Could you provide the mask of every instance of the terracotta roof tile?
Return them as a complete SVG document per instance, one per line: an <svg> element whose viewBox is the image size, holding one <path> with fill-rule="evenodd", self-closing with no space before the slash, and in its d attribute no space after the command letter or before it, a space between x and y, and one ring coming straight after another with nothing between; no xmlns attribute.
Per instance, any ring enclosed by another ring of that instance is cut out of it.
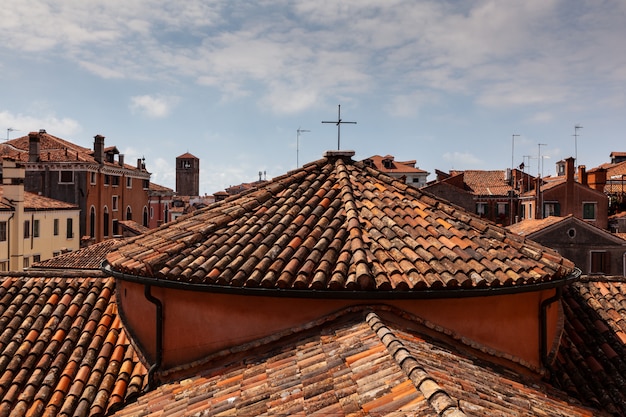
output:
<svg viewBox="0 0 626 417"><path fill-rule="evenodd" d="M41 262L31 264L31 269L61 269L65 270L70 269L88 269L99 270L102 262L106 256L122 239L108 239L103 241L72 252L65 253Z"/></svg>
<svg viewBox="0 0 626 417"><path fill-rule="evenodd" d="M110 278L49 278L31 277L1 277L3 306L0 319L0 393L3 415L37 415L65 413L71 415L103 414L114 404L110 400L115 381L123 380L124 376L116 372L122 352L133 361L133 376L139 376L142 380L146 371L126 337L117 313L114 292L114 281ZM122 398L128 398L130 390L121 391ZM10 304L4 302L11 293Z"/></svg>
<svg viewBox="0 0 626 417"><path fill-rule="evenodd" d="M270 289L333 291L385 291L410 292L428 289L444 289L518 285L562 279L572 273L574 265L550 249L538 245L411 187L380 172L331 153L328 157L273 180L256 189L193 212L161 228L131 239L106 257L111 269L122 273L179 282L232 287L259 287ZM476 260L462 267L454 261L459 258Z"/></svg>
<svg viewBox="0 0 626 417"><path fill-rule="evenodd" d="M615 415L626 415L626 336L626 278L589 277L564 290L564 308L566 317L563 340L554 364L553 382L571 394L582 398L589 404L606 410Z"/></svg>
<svg viewBox="0 0 626 417"><path fill-rule="evenodd" d="M220 359L205 363L194 377L163 384L117 412L117 416L147 416L204 414L209 415L324 415L357 415L484 416L548 415L555 416L579 416L602 415L598 410L578 405L576 400L542 381L521 376L496 365L486 363L471 350L461 349L444 336L433 332L423 333L415 326L410 332L398 321L400 312L384 308L377 312L366 309L351 308L324 319L316 325L299 329L279 340L273 339L266 344L254 342L237 357L229 355L225 365Z"/></svg>

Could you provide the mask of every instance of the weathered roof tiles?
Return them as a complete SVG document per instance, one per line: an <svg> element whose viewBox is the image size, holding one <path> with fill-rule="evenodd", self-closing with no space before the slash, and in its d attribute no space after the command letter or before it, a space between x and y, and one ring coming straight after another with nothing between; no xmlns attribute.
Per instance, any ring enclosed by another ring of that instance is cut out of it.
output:
<svg viewBox="0 0 626 417"><path fill-rule="evenodd" d="M415 292L422 290L518 286L563 279L574 272L574 265L551 250L512 234L492 224L351 159L343 151L307 165L261 186L194 212L160 228L130 240L107 257L109 268L120 273L169 281L231 287L257 287L276 290L371 291Z"/></svg>

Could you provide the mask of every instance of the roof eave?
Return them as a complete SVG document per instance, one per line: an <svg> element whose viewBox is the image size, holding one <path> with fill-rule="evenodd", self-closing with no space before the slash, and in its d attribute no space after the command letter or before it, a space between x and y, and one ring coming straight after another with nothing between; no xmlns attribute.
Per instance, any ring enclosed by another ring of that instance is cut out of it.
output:
<svg viewBox="0 0 626 417"><path fill-rule="evenodd" d="M522 285L473 288L460 287L456 288L430 289L406 291L396 290L364 290L360 291L348 290L325 290L303 289L305 290L255 287L238 287L201 283L193 283L178 281L173 281L151 277L134 275L121 272L112 268L108 261L104 260L101 269L105 274L121 280L159 287L177 289L237 295L296 298L312 298L358 300L395 300L418 299L450 299L514 294L530 292L562 287L579 280L582 272L579 268L575 268L571 273L564 278Z"/></svg>

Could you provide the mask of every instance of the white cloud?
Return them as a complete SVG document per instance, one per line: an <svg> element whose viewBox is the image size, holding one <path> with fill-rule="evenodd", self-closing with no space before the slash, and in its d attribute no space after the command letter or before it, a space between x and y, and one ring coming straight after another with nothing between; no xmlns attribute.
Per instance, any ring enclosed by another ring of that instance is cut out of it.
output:
<svg viewBox="0 0 626 417"><path fill-rule="evenodd" d="M460 152L457 151L453 152L447 152L442 155L443 159L452 164L450 165L459 169L464 169L461 167L472 166L476 166L482 164L482 160L469 152Z"/></svg>
<svg viewBox="0 0 626 417"><path fill-rule="evenodd" d="M130 109L135 112L151 118L163 118L168 116L172 110L178 103L180 99L178 97L170 96L160 96L143 95L131 97Z"/></svg>
<svg viewBox="0 0 626 417"><path fill-rule="evenodd" d="M14 130L9 133L10 138L26 135L30 132L44 129L53 135L62 137L69 136L79 133L82 129L79 123L70 117L60 118L53 114L45 116L39 117L20 114L14 114L8 111L0 111L0 126L5 126Z"/></svg>

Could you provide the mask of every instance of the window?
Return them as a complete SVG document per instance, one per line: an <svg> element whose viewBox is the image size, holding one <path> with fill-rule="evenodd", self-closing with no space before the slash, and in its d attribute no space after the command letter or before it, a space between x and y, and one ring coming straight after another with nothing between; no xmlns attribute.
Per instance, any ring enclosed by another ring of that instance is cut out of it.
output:
<svg viewBox="0 0 626 417"><path fill-rule="evenodd" d="M59 256L60 255L60 251L53 251L53 257Z"/></svg>
<svg viewBox="0 0 626 417"><path fill-rule="evenodd" d="M583 219L586 220L595 220L596 218L596 203L594 202L587 202L583 203Z"/></svg>
<svg viewBox="0 0 626 417"><path fill-rule="evenodd" d="M40 233L40 222L37 218L36 220L33 220L33 237L35 238L39 237Z"/></svg>
<svg viewBox="0 0 626 417"><path fill-rule="evenodd" d="M144 189L148 189L149 187L149 180L143 180L143 187Z"/></svg>
<svg viewBox="0 0 626 417"><path fill-rule="evenodd" d="M132 178L130 177L126 177L126 187L128 188L132 188Z"/></svg>
<svg viewBox="0 0 626 417"><path fill-rule="evenodd" d="M30 238L30 222L31 221L27 220L25 221L24 222L24 232L23 230L24 239L26 239Z"/></svg>
<svg viewBox="0 0 626 417"><path fill-rule="evenodd" d="M111 184L114 186L119 186L120 178L119 176L111 176Z"/></svg>
<svg viewBox="0 0 626 417"><path fill-rule="evenodd" d="M154 218L154 209L151 205L150 210L150 217L151 219Z"/></svg>
<svg viewBox="0 0 626 417"><path fill-rule="evenodd" d="M528 219L532 219L533 217L533 209L532 204L531 202L528 206Z"/></svg>
<svg viewBox="0 0 626 417"><path fill-rule="evenodd" d="M590 251L590 268L589 272L593 274L608 274L610 269L610 257L608 252L604 251Z"/></svg>
<svg viewBox="0 0 626 417"><path fill-rule="evenodd" d="M560 204L557 202L545 202L544 205L544 217L553 216L560 216Z"/></svg>
<svg viewBox="0 0 626 417"><path fill-rule="evenodd" d="M103 210L103 236L108 237L109 235L109 214L108 207L105 206Z"/></svg>
<svg viewBox="0 0 626 417"><path fill-rule="evenodd" d="M119 197L116 195L115 194L112 198L112 209L113 211L117 211L118 209L118 205Z"/></svg>
<svg viewBox="0 0 626 417"><path fill-rule="evenodd" d="M126 215L125 219L128 220L132 220L132 211L130 206L128 206L126 210Z"/></svg>
<svg viewBox="0 0 626 417"><path fill-rule="evenodd" d="M509 204L504 202L499 202L497 203L498 217L502 218L507 216L509 212L509 209L508 211Z"/></svg>
<svg viewBox="0 0 626 417"><path fill-rule="evenodd" d="M90 216L89 220L90 228L90 237L92 238L96 237L95 236L96 218L95 207L92 206L90 210Z"/></svg>
<svg viewBox="0 0 626 417"><path fill-rule="evenodd" d="M7 239L7 223L6 221L2 221L1 223L0 221L0 241L6 241Z"/></svg>
<svg viewBox="0 0 626 417"><path fill-rule="evenodd" d="M74 237L73 228L73 219L71 218L67 218L66 223L66 238L70 239Z"/></svg>
<svg viewBox="0 0 626 417"><path fill-rule="evenodd" d="M60 183L73 183L74 181L74 175L73 171L69 171L65 170L64 171L60 171L59 182Z"/></svg>
<svg viewBox="0 0 626 417"><path fill-rule="evenodd" d="M41 255L33 255L33 263L35 263L40 262L41 258Z"/></svg>
<svg viewBox="0 0 626 417"><path fill-rule="evenodd" d="M8 261L0 261L0 271L4 271L2 272L8 271Z"/></svg>
<svg viewBox="0 0 626 417"><path fill-rule="evenodd" d="M58 236L59 234L59 219L54 219L53 222L53 234L54 236Z"/></svg>
<svg viewBox="0 0 626 417"><path fill-rule="evenodd" d="M95 172L91 172L90 175L90 182L93 186L94 185L97 183L97 176Z"/></svg>
<svg viewBox="0 0 626 417"><path fill-rule="evenodd" d="M112 221L112 225L113 235L115 236L119 235L119 223L117 219L113 219Z"/></svg>
<svg viewBox="0 0 626 417"><path fill-rule="evenodd" d="M488 206L486 202L479 202L477 203L476 204L476 214L477 214L482 217L484 217L488 215Z"/></svg>
<svg viewBox="0 0 626 417"><path fill-rule="evenodd" d="M23 266L24 268L28 268L30 265L30 261L28 256L24 256L23 261Z"/></svg>

